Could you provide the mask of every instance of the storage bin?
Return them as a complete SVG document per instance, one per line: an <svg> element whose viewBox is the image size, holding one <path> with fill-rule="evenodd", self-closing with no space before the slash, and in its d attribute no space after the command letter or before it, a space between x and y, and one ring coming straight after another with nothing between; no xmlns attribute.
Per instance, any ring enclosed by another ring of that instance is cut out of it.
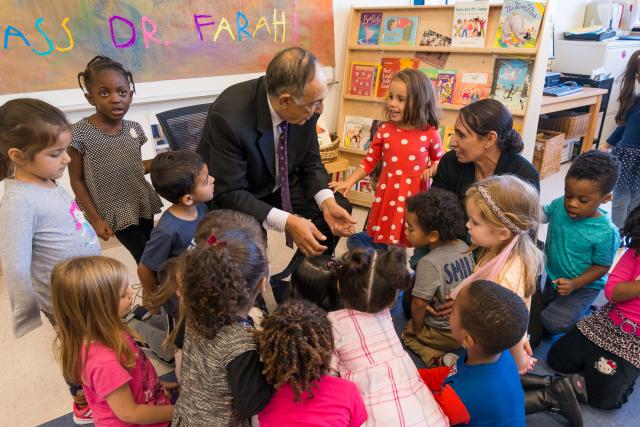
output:
<svg viewBox="0 0 640 427"><path fill-rule="evenodd" d="M559 171L560 169L561 157L564 145L565 137L564 133L551 130L540 130L536 137L536 142L532 162L538 171L541 180Z"/></svg>
<svg viewBox="0 0 640 427"><path fill-rule="evenodd" d="M551 118L543 116L540 117L538 127L542 129L550 130L564 133L566 138L578 138L586 136L588 130L590 115L588 114L579 114L577 115L569 115Z"/></svg>

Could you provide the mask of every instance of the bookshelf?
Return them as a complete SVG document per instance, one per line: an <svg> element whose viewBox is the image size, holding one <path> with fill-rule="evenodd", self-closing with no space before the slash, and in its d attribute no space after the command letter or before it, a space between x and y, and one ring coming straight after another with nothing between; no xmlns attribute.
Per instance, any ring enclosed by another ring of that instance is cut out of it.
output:
<svg viewBox="0 0 640 427"><path fill-rule="evenodd" d="M451 37L455 5L414 6L400 7L353 7L350 15L343 81L343 90L340 102L338 131L344 142L345 116L357 116L383 120L384 98L349 94L352 63L367 63L380 64L382 58L413 58L417 52L438 53L448 54L445 64L440 68L423 62L420 67L454 70L458 73L488 73L492 79L495 57L511 56L535 60L529 82L529 97L524 109L512 110L514 126L522 135L526 146L529 139L533 148L542 94L542 89L547 59L541 52L547 26L548 10L546 10L539 30L534 48L505 48L493 47L502 9L502 4L490 4L484 47L419 46L424 29L429 29L441 34ZM361 13L382 12L383 17L392 15L418 17L418 22L415 45L383 45L381 33L379 45L368 45L358 44ZM463 105L442 103L441 125L453 126ZM362 149L340 146L340 156L346 159L351 167L357 167L366 151ZM348 194L348 198L353 204L370 207L374 194L351 190ZM534 148L525 149L525 155L531 157Z"/></svg>

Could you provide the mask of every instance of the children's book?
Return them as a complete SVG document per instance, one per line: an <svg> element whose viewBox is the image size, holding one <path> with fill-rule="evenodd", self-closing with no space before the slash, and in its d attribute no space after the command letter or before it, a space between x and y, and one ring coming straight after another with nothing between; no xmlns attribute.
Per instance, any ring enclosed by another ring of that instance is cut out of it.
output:
<svg viewBox="0 0 640 427"><path fill-rule="evenodd" d="M362 150L368 150L370 143L370 136L371 126L373 122L372 118L356 116L345 116L344 127L344 131L342 143L344 147Z"/></svg>
<svg viewBox="0 0 640 427"><path fill-rule="evenodd" d="M436 88L436 93L441 103L447 103L451 104L453 100L453 94L455 86L456 75L455 71L454 73L442 72L438 72Z"/></svg>
<svg viewBox="0 0 640 427"><path fill-rule="evenodd" d="M545 7L544 3L524 0L504 0L494 43L494 47L499 48L534 48L536 43L542 19L544 15Z"/></svg>
<svg viewBox="0 0 640 427"><path fill-rule="evenodd" d="M450 150L450 142L451 138L454 133L454 126L444 125L440 125L438 129L439 134L442 142L442 148L445 152Z"/></svg>
<svg viewBox="0 0 640 427"><path fill-rule="evenodd" d="M382 13L366 12L362 12L360 19L360 24L357 43L360 45L375 45L379 44L382 19Z"/></svg>
<svg viewBox="0 0 640 427"><path fill-rule="evenodd" d="M416 52L415 57L428 64L433 66L437 68L443 68L446 64L446 62L449 56L449 52Z"/></svg>
<svg viewBox="0 0 640 427"><path fill-rule="evenodd" d="M327 147L332 145L332 141L323 115L320 115L316 124L316 129L318 137L319 147Z"/></svg>
<svg viewBox="0 0 640 427"><path fill-rule="evenodd" d="M389 89L394 74L403 69L408 68L412 68L416 69L419 67L420 63L419 59L415 58L383 58L381 60L381 70L376 92L376 97L385 97Z"/></svg>
<svg viewBox="0 0 640 427"><path fill-rule="evenodd" d="M169 147L168 141L160 125L156 123L152 123L151 128L154 146L156 154L162 153L170 150L170 145Z"/></svg>
<svg viewBox="0 0 640 427"><path fill-rule="evenodd" d="M422 37L420 41L420 46L450 46L452 41L453 40L449 37L429 29L425 29L423 33Z"/></svg>
<svg viewBox="0 0 640 427"><path fill-rule="evenodd" d="M351 68L351 73L348 93L352 95L367 96L375 96L378 79L378 75L380 70L380 65L368 63L352 63Z"/></svg>
<svg viewBox="0 0 640 427"><path fill-rule="evenodd" d="M422 68L422 66L419 70L427 76L431 82L433 86L434 91L437 91L437 85L438 75L441 71L440 69L434 68Z"/></svg>
<svg viewBox="0 0 640 427"><path fill-rule="evenodd" d="M497 57L495 60L491 88L490 97L501 102L511 110L525 110L530 90L529 86L534 60L514 57Z"/></svg>
<svg viewBox="0 0 640 427"><path fill-rule="evenodd" d="M454 11L452 41L452 47L484 47L486 35L489 9L489 1L456 1Z"/></svg>
<svg viewBox="0 0 640 427"><path fill-rule="evenodd" d="M383 20L383 27L382 44L393 45L414 45L416 40L418 21L418 17L414 16L385 16Z"/></svg>
<svg viewBox="0 0 640 427"><path fill-rule="evenodd" d="M489 73L464 72L457 75L456 80L453 98L453 104L462 105L467 105L482 99L488 98L491 89L490 82L490 77Z"/></svg>
<svg viewBox="0 0 640 427"><path fill-rule="evenodd" d="M368 193L374 193L374 191L372 187L371 177L366 175L363 179L356 183L357 191Z"/></svg>

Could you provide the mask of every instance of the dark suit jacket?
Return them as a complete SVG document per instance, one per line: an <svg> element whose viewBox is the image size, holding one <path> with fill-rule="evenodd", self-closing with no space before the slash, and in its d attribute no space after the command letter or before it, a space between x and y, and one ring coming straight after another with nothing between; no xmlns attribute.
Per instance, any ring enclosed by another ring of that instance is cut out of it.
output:
<svg viewBox="0 0 640 427"><path fill-rule="evenodd" d="M208 165L210 173L215 179L214 206L241 211L251 215L261 223L273 207L263 200L272 194L275 183L275 150L273 128L264 81L262 77L231 86L221 93L210 108L201 143L196 150ZM289 125L288 136L288 167L291 201L294 206L315 203L312 198L318 191L328 188L329 177L321 161L316 130L317 114L302 125Z"/></svg>

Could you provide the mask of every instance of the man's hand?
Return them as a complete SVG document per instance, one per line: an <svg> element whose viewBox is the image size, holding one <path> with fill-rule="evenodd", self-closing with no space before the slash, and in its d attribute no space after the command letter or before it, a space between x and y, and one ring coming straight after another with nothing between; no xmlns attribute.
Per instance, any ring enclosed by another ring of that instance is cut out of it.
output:
<svg viewBox="0 0 640 427"><path fill-rule="evenodd" d="M564 296L570 295L573 291L577 289L577 287L573 280L564 278L560 278L553 281L557 286L557 291L559 295Z"/></svg>
<svg viewBox="0 0 640 427"><path fill-rule="evenodd" d="M355 225L357 222L346 210L339 205L334 198L328 198L322 203L321 208L326 222L329 226L332 233L337 236L349 237L355 233Z"/></svg>
<svg viewBox="0 0 640 427"><path fill-rule="evenodd" d="M285 229L290 234L300 251L306 256L314 256L322 254L327 248L319 243L318 240L322 241L326 240L326 236L324 236L310 220L291 214L287 218Z"/></svg>

